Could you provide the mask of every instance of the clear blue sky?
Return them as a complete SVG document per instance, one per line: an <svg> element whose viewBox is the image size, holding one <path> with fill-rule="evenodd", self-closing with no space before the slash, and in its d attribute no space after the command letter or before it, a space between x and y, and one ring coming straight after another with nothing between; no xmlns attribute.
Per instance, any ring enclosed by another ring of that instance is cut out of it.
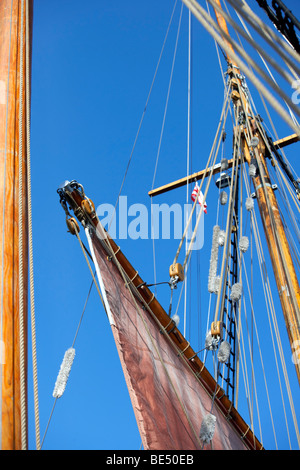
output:
<svg viewBox="0 0 300 470"><path fill-rule="evenodd" d="M76 238L67 233L64 214L56 191L62 181L75 179L82 184L96 206L102 203L115 204L150 86L174 4L172 0L136 0L107 2L102 0L35 0L34 9L32 75L32 173L36 314L41 437L43 436L54 401L52 392L65 350L71 346L91 282L91 277ZM141 442L110 328L94 287L75 345L76 355L65 395L57 402L43 449L139 449ZM193 136L192 171L204 168L217 126L223 99L223 84L214 44L206 32L194 22L193 68ZM147 192L151 189L180 9L178 4L157 80L122 194L128 196L128 204L142 203L151 208ZM155 185L159 186L184 176L186 171L187 87L187 57L188 13L184 7L182 23L165 131ZM147 282L153 282L152 241L126 239L120 241L122 250ZM163 240L156 248L158 282L168 280L168 271L179 242ZM208 260L210 254L211 230L215 222L214 208L206 218L204 249L200 252L202 289L206 296ZM185 190L159 198L158 203L185 203ZM264 444L268 447L274 446L269 419L263 415L262 420L267 429ZM30 396L29 447L35 447L32 401ZM168 308L169 292L165 286L157 290L163 305ZM287 4L299 18L300 12L298 0L286 0ZM291 159L296 170L300 170L297 155L299 143L291 151ZM275 116L282 137L291 133ZM281 448L287 445L286 438L279 436ZM230 140L225 150L231 155ZM203 299L202 314L208 308ZM299 398L295 403L299 417ZM257 10L254 0L248 2ZM283 421L280 413L276 423ZM287 349L287 362L291 363Z"/></svg>

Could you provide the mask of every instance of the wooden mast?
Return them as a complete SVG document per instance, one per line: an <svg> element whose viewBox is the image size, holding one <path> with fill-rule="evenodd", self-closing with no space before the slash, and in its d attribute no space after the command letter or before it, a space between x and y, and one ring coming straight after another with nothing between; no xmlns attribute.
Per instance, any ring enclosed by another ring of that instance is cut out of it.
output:
<svg viewBox="0 0 300 470"><path fill-rule="evenodd" d="M0 242L1 246L0 265L0 383L0 444L2 450L23 449L27 447L27 398L26 394L27 384L26 372L27 368L27 263L28 250L27 245L27 166L26 143L26 99L25 95L26 83L26 15L28 15L30 30L32 25L33 0L1 0L0 5L0 163ZM19 214L20 203L19 198L19 160L20 154L22 159L22 191L20 219ZM23 307L24 333L24 341L20 342L20 300ZM24 353L24 375L21 374L20 359L20 347L23 343ZM24 261L20 268L22 287L20 295L19 259ZM23 60L20 67L21 44ZM21 393L21 376L24 389ZM19 226L23 229L19 235Z"/></svg>
<svg viewBox="0 0 300 470"><path fill-rule="evenodd" d="M247 143L247 137L249 142L251 136L246 136L246 130L242 139L242 148L246 160L250 166L252 156L256 151L261 162L261 169L259 174L254 179L257 200L261 216L274 273L288 334L289 339L293 353L300 343L300 289L288 243L275 194L271 184L265 156L265 147L263 139L258 128L253 120L251 123L253 126L253 136L258 137L259 144L254 153ZM221 28L225 35L230 36L225 18L221 14L222 9L220 0L214 0L219 8L214 9L219 27ZM247 99L243 92L234 97L236 106L242 110L247 109ZM227 54L227 59L233 70L232 74L236 76L240 74L239 68L231 59L229 54ZM295 363L296 372L300 384L300 360ZM234 52L232 45L224 38L230 51ZM183 0L187 5L190 9L190 3Z"/></svg>

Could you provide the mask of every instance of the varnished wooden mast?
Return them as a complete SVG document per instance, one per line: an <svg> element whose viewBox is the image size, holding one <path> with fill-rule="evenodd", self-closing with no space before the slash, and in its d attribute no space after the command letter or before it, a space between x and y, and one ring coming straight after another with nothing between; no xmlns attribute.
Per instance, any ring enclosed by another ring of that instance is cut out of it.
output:
<svg viewBox="0 0 300 470"><path fill-rule="evenodd" d="M19 303L20 299L19 290L19 262L20 256L19 247L23 245L23 292L22 296L25 328L24 337L26 352L27 332L27 239L27 183L26 132L25 115L26 111L25 88L25 56L26 1L24 3L23 30L21 26L21 0L0 0L0 7L0 244L1 248L0 265L0 349L0 445L3 450L21 449L27 446L26 425L27 414L26 405L27 401L26 392L26 372L25 377L25 439L21 437L20 346L19 313ZM19 243L19 157L22 153L22 173L23 177L21 225L23 229L22 244ZM23 113L21 146L20 141L19 125L20 103L22 103ZM27 4L30 28L32 24L32 16L33 0L29 0ZM23 44L23 66L20 68L20 54L21 44ZM24 84L19 87L21 78ZM25 353L25 371L27 359Z"/></svg>
<svg viewBox="0 0 300 470"><path fill-rule="evenodd" d="M254 180L257 200L265 233L268 247L273 268L284 317L293 354L300 342L300 289L288 243L275 194L271 184L265 157L265 147L259 129L255 127L254 122L253 135L259 138L258 152L262 163L261 173ZM225 34L229 36L229 33L226 22L219 10L215 9L218 24ZM246 159L249 164L251 163L251 150L248 145L245 135L242 141L243 151ZM242 110L247 108L247 99L242 92L238 99L235 98L235 104ZM240 73L236 65L227 53L228 63L233 64L236 74ZM300 360L295 365L297 375L300 384ZM215 0L215 2L221 10L220 0ZM233 51L231 44L227 43L231 51Z"/></svg>

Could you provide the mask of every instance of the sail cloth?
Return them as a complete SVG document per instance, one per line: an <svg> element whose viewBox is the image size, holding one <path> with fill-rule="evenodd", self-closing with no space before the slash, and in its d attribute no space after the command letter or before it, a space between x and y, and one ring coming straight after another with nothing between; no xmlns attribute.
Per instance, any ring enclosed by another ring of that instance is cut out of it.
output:
<svg viewBox="0 0 300 470"><path fill-rule="evenodd" d="M162 331L155 318L146 310L125 283L122 275L113 258L109 257L103 242L99 240L95 232L86 230L87 235L106 309L118 351L142 441L145 450L195 450L203 448L203 444L199 437L201 425L204 416L211 412L212 400L194 375L187 363L173 346L169 338ZM203 449L248 449L224 415L214 406L212 411L216 418L216 427L211 444L205 445Z"/></svg>

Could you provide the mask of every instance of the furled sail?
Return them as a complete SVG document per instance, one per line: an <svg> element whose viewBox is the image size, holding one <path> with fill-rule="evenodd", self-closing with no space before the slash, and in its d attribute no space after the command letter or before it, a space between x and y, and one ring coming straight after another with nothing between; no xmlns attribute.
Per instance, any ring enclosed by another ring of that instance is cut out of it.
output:
<svg viewBox="0 0 300 470"><path fill-rule="evenodd" d="M245 449L249 448L221 409L212 400L183 354L178 349L168 333L155 316L151 314L151 302L147 309L138 294L138 290L126 276L116 257L107 250L107 241L97 235L100 223L96 229L86 229L89 244L95 265L107 314L110 322L134 410L144 449L149 450L160 450L227 449ZM209 414L216 416L215 429L212 440L207 444L200 437L200 430L203 418Z"/></svg>

